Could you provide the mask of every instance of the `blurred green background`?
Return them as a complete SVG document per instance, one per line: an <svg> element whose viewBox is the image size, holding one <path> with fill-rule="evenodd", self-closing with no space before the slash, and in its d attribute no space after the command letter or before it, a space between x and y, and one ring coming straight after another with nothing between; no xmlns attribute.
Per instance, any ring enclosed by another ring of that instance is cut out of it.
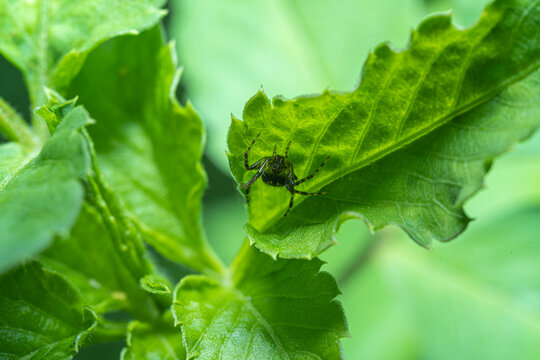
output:
<svg viewBox="0 0 540 360"><path fill-rule="evenodd" d="M322 268L335 276L343 293L339 298L347 316L351 337L342 341L345 357L349 359L540 359L540 132L530 139L496 160L486 180L486 187L465 206L469 216L476 218L464 234L448 244L436 244L431 252L414 244L401 230L389 227L372 236L361 221L348 221L338 233L339 245L328 250L322 257L328 264ZM268 96L282 95L288 97L318 93L327 88L338 91L351 91L358 82L364 60L368 52L383 41L389 41L397 48L405 48L411 31L427 14L453 9L455 24L470 27L480 15L487 1L481 0L369 0L175 0L168 4L170 12L165 21L168 37L177 44L179 63L184 67L183 80L178 95L181 100L190 99L202 117L207 130L207 149L204 161L210 184L205 194L203 215L208 238L221 256L230 263L242 242L246 213L243 199L229 173L225 155L226 137L231 113L241 118L244 103L262 86ZM0 94L28 118L29 113L27 96L19 72L0 58ZM90 348L77 355L77 359L117 359L122 343Z"/></svg>

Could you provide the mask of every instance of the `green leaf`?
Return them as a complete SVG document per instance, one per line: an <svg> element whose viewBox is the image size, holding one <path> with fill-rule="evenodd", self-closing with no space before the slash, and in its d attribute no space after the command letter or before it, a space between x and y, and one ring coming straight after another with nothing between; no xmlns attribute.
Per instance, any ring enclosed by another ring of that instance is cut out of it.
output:
<svg viewBox="0 0 540 360"><path fill-rule="evenodd" d="M67 240L58 239L52 247L48 249L42 258L49 266L62 272L79 287L88 303L101 313L111 310L123 309L131 313L134 317L148 321L155 321L159 316L159 309L153 298L139 286L143 278L152 274L154 270L147 253L142 236L106 182L97 163L93 142L84 129L83 134L91 156L92 170L86 178L87 189L86 200L83 209ZM62 113L69 108L66 102L61 101L61 95L53 94L60 103L48 109L41 109L40 112L50 127L54 128L57 113ZM91 250L87 249L89 242L93 244Z"/></svg>
<svg viewBox="0 0 540 360"><path fill-rule="evenodd" d="M274 256L311 258L333 244L333 235L341 223L348 218L361 218L374 230L391 223L400 226L418 243L428 247L432 239L447 241L464 230L469 220L462 209L463 202L480 188L491 159L531 134L539 125L538 73L528 76L538 67L540 46L534 34L538 10L531 2L498 1L488 7L477 24L468 30L459 30L451 25L449 14L437 15L425 20L413 34L407 51L396 53L386 44L379 46L366 62L361 83L353 93L341 94L326 92L319 96L286 100L275 98L272 105L261 91L246 104L243 122L233 118L229 134L230 166L236 179L243 184L254 175L243 167L243 154L257 133L263 134L250 151L250 163L271 154L275 144L282 155L291 140L290 160L299 179L311 174L328 155L330 160L315 177L299 186L298 190L310 192L327 191L326 195L308 198L296 195L294 209L284 218L290 195L284 188L273 189L259 181L251 188L250 223L245 227L250 241L263 251Z"/></svg>
<svg viewBox="0 0 540 360"><path fill-rule="evenodd" d="M81 180L86 177L89 166L89 157L87 145L79 131L90 121L87 112L81 107L75 107L72 111L68 112L57 127L56 131L44 145L39 155L19 170L18 160L12 167L9 163L20 155L20 148L12 143L2 145L2 156L12 151L12 155L8 155L7 167L2 167L4 177L0 186L0 232L2 236L0 243L0 272L12 267L20 261L45 249L56 235L66 236L77 218L84 193Z"/></svg>
<svg viewBox="0 0 540 360"><path fill-rule="evenodd" d="M540 350L540 280L538 265L540 258L540 244L538 240L540 209L538 205L532 208L523 208L517 212L487 219L483 217L476 221L460 240L440 246L430 253L411 246L396 232L384 231L377 248L363 268L343 285L343 303L350 325L352 340L343 342L345 356L354 359L408 359L429 358L445 360L450 359L532 359Z"/></svg>
<svg viewBox="0 0 540 360"><path fill-rule="evenodd" d="M494 165L486 182L486 188L467 203L467 210L477 219L458 240L435 247L434 251L426 252L406 242L404 234L389 228L377 233L375 237L368 256L359 256L358 246L364 242L348 236L343 230L347 230L351 233L366 232L358 221L347 222L337 236L339 245L324 253L323 259L329 263L327 270L335 276L344 294L342 300L350 325L351 339L343 339L344 357L353 359L410 360L421 358L445 358L450 354L463 358L504 358L509 353L518 354L519 341L508 342L505 333L491 327L502 318L504 322L512 323L512 331L528 333L529 326L511 318L522 309L522 304L531 310L540 309L537 263L540 259L540 253L537 240L538 223L536 219L540 205L540 190L534 180L540 176L540 169L537 165L540 161L540 131L532 139L517 146L515 150L502 156ZM396 270L392 257L404 257L409 262L418 261L421 275L415 274L411 268ZM453 277L464 287L472 282L477 284L473 293L456 290L435 269L442 269L446 278ZM495 294L511 300L501 309L494 309L481 304ZM433 292L442 293L435 307L422 305ZM459 324L460 331L440 331L451 322ZM434 312L420 319L411 315L429 309ZM481 309L472 316L467 315L468 308L477 306ZM445 339L433 340L433 334L440 334ZM433 274L438 278L426 280L426 274ZM410 282L414 288L422 286L422 291L410 290ZM495 344L501 344L505 349L493 349ZM533 342L522 351L535 348ZM478 334L489 340L479 342ZM433 332L427 336L421 333L427 327L426 332ZM494 350L498 355L489 354Z"/></svg>
<svg viewBox="0 0 540 360"><path fill-rule="evenodd" d="M0 157L1 161L0 166L0 182L2 185L4 180L8 181L27 163L33 158L24 147L18 143L14 142L10 142L8 143L0 144Z"/></svg>
<svg viewBox="0 0 540 360"><path fill-rule="evenodd" d="M155 294L162 295L166 295L171 293L171 290L169 286L168 281L163 277L159 275L155 274L151 274L146 276L142 279L140 281L141 288L148 292Z"/></svg>
<svg viewBox="0 0 540 360"><path fill-rule="evenodd" d="M90 309L85 307L75 289L60 275L44 268L37 262L31 262L2 275L0 281L0 357L4 359L69 359L77 352L80 345L96 324L96 317Z"/></svg>
<svg viewBox="0 0 540 360"><path fill-rule="evenodd" d="M182 109L174 96L181 72L177 71L172 45L164 45L158 27L137 36L124 36L109 42L98 48L89 56L86 64L70 89L70 93L78 95L98 123L89 130L94 140L99 164L116 194L131 214L145 236L146 240L166 257L201 271L222 272L221 265L207 244L201 229L200 214L200 203L206 180L201 165L203 130L198 116L189 104ZM132 53L139 55L128 57L124 55Z"/></svg>
<svg viewBox="0 0 540 360"><path fill-rule="evenodd" d="M123 349L121 356L121 360L176 360L185 359L186 355L182 343L182 336L174 329L155 329L147 325L136 322L131 326L127 339L127 347Z"/></svg>
<svg viewBox="0 0 540 360"><path fill-rule="evenodd" d="M39 257L47 266L63 274L77 287L83 296L85 303L91 306L100 314L113 310L126 310L134 316L141 319L150 320L156 319L159 315L158 308L151 296L140 288L140 282L142 275L133 272L131 267L128 263L131 259L128 249L133 245L128 242L121 250L115 243L113 236L107 227L99 210L90 205L85 203L76 222L71 231L70 235L65 239L58 239ZM127 240L135 241L131 237Z"/></svg>
<svg viewBox="0 0 540 360"><path fill-rule="evenodd" d="M184 278L176 288L172 309L176 323L181 325L183 337L188 359L198 358L205 359L221 357L235 359L239 358L260 359L341 359L338 338L349 335L340 303L333 299L340 293L334 279L327 273L318 271L323 262L319 260L274 260L252 248L245 246L233 265L232 284L221 284L206 276L192 275Z"/></svg>
<svg viewBox="0 0 540 360"><path fill-rule="evenodd" d="M21 70L26 80L32 104L40 105L46 101L42 86L49 86L54 72L54 82L61 88L67 86L72 78L78 73L89 51L100 43L119 34L134 33L155 25L165 13L155 6L162 6L163 0L145 0L133 2L127 2L116 0L93 0L82 3L63 0L41 0L34 5L22 0L1 0L0 5L0 52Z"/></svg>

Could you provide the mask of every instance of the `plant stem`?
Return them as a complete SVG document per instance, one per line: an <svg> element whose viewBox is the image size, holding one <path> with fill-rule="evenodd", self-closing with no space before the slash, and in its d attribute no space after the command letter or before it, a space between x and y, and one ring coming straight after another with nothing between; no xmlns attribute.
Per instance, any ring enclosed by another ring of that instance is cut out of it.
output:
<svg viewBox="0 0 540 360"><path fill-rule="evenodd" d="M112 321L101 318L100 317L98 325L93 332L90 340L92 344L97 344L125 340L128 329L129 323L127 322L120 322Z"/></svg>
<svg viewBox="0 0 540 360"><path fill-rule="evenodd" d="M383 241L384 237L380 232L377 232L367 243L364 247L359 250L357 256L355 256L355 261L349 264L349 265L342 274L337 280L338 284L342 287L360 270L368 263L376 249L380 246Z"/></svg>
<svg viewBox="0 0 540 360"><path fill-rule="evenodd" d="M5 135L8 140L14 141L19 143L27 149L32 149L38 144L38 140L30 128L25 121L4 99L0 98L0 132Z"/></svg>

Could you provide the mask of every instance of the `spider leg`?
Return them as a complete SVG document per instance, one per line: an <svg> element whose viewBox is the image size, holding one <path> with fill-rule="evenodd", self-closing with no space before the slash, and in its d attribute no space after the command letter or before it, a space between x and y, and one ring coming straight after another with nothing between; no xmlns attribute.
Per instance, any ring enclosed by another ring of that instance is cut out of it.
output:
<svg viewBox="0 0 540 360"><path fill-rule="evenodd" d="M240 188L249 188L263 173L265 169L267 164L268 158L263 158L253 165L253 166L258 165L261 161L262 163L258 170L252 178L245 183L240 186Z"/></svg>
<svg viewBox="0 0 540 360"><path fill-rule="evenodd" d="M300 184L314 177L324 165L325 163L329 158L329 156L328 155L325 159L313 173L304 178L294 182L294 184L295 186Z"/></svg>
<svg viewBox="0 0 540 360"><path fill-rule="evenodd" d="M261 134L262 133L258 133L251 143L248 147L244 154L244 165L246 169L251 170L255 169L256 167L255 165L259 163L260 161L250 166L248 160L248 154L252 147L255 143L258 138Z"/></svg>
<svg viewBox="0 0 540 360"><path fill-rule="evenodd" d="M263 165L260 164L264 162L268 159L266 157L259 160L255 163L247 167L247 170L261 169L259 168Z"/></svg>
<svg viewBox="0 0 540 360"><path fill-rule="evenodd" d="M288 158L289 149L291 144L291 141L289 141L286 148L285 153L285 158Z"/></svg>
<svg viewBox="0 0 540 360"><path fill-rule="evenodd" d="M294 197L295 191L293 190L294 191L289 191L291 192L291 196L288 208L285 213L284 216L285 218L291 209L292 209L294 201Z"/></svg>
<svg viewBox="0 0 540 360"><path fill-rule="evenodd" d="M295 189L294 192L302 195L321 195L329 193L327 191L325 192L316 192L312 193L301 191Z"/></svg>
<svg viewBox="0 0 540 360"><path fill-rule="evenodd" d="M248 186L245 193L246 203L249 207L249 198L250 186Z"/></svg>

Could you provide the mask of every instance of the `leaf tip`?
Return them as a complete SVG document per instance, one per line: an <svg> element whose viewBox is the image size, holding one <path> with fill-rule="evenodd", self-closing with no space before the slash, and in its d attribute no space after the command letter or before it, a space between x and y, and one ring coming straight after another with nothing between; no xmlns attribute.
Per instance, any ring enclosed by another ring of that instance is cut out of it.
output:
<svg viewBox="0 0 540 360"><path fill-rule="evenodd" d="M243 117L244 121L260 116L261 113L265 113L271 111L271 104L269 99L266 95L261 87L257 93L252 97L248 100L244 108Z"/></svg>
<svg viewBox="0 0 540 360"><path fill-rule="evenodd" d="M176 92L180 82L182 74L183 74L183 67L181 66L176 69L174 73L173 78L169 87L169 99L176 102ZM171 52L171 54L175 54L175 52ZM173 60L174 64L175 63L177 61ZM173 55L174 57L177 55Z"/></svg>
<svg viewBox="0 0 540 360"><path fill-rule="evenodd" d="M452 27L452 10L448 10L448 11L437 13L430 15L423 20L418 27L417 32L422 35L427 35L431 36L436 35L441 31L447 30L448 28Z"/></svg>
<svg viewBox="0 0 540 360"><path fill-rule="evenodd" d="M396 52L391 43L387 42L383 42L377 46L373 52L373 56L379 59L389 59L393 58L396 54Z"/></svg>

